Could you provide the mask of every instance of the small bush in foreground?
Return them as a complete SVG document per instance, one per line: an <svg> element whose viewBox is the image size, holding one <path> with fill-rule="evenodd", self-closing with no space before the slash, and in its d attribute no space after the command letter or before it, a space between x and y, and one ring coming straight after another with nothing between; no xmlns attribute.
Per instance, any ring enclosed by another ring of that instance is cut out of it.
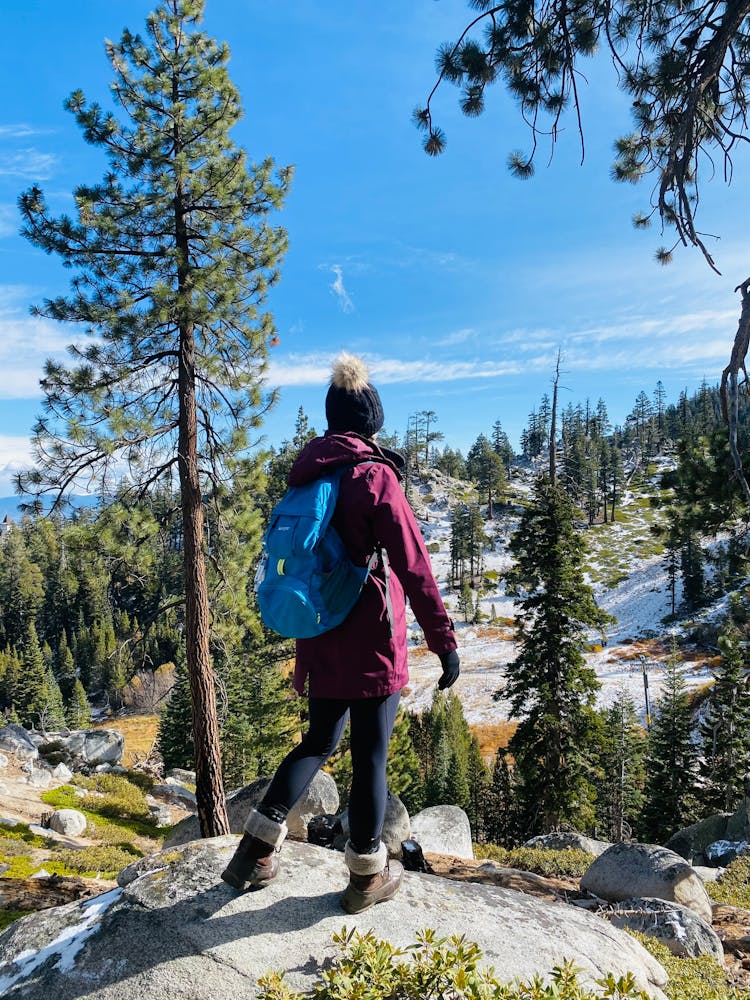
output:
<svg viewBox="0 0 750 1000"><path fill-rule="evenodd" d="M719 881L705 885L713 902L726 904L744 908L750 909L750 856L745 855L738 858L729 865Z"/></svg>
<svg viewBox="0 0 750 1000"><path fill-rule="evenodd" d="M524 847L508 849L492 844L474 844L475 857L489 859L504 867L530 872L549 877L567 877L580 878L593 862L593 856L576 849L552 850Z"/></svg>
<svg viewBox="0 0 750 1000"><path fill-rule="evenodd" d="M499 982L492 971L478 968L481 953L477 945L462 938L438 939L433 931L425 930L418 935L416 943L403 950L396 949L388 942L379 940L370 932L363 934L345 929L333 939L342 948L343 954L331 968L322 970L311 994L302 994L289 989L280 974L271 973L259 981L260 1000L337 1000L393 1000L425 1000L430 997L445 1000L648 1000L647 995L636 987L630 973L616 981L611 974L592 989L581 984L575 968L570 964L553 968L548 985L539 976L527 983L507 984Z"/></svg>

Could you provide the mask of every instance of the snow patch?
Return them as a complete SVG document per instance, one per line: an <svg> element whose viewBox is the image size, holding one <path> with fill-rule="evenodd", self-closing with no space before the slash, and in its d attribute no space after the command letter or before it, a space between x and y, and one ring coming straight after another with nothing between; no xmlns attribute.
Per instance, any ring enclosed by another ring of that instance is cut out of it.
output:
<svg viewBox="0 0 750 1000"><path fill-rule="evenodd" d="M54 940L39 951L29 950L20 953L6 968L13 966L17 968L16 972L0 976L0 995L17 983L26 978L55 954L59 956L55 968L68 974L74 967L77 956L87 941L98 929L101 918L108 908L118 901L123 890L117 888L85 902L81 906L81 919L76 923L62 930Z"/></svg>

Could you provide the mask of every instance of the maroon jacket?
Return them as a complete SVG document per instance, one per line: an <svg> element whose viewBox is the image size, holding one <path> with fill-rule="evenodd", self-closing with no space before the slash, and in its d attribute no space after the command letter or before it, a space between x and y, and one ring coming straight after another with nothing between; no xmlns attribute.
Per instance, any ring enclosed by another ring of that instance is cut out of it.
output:
<svg viewBox="0 0 750 1000"><path fill-rule="evenodd" d="M303 485L342 465L358 463L341 477L338 503L332 521L355 564L365 565L378 546L387 554L387 561L379 557L353 610L342 624L318 637L297 640L294 686L302 694L307 677L311 697L352 699L388 695L400 690L408 682L405 600L407 596L431 651L440 654L457 648L452 625L444 607L418 525L399 483L398 467L404 462L396 453L381 448L373 441L354 433L336 434L328 433L309 442L296 461L289 476L289 486Z"/></svg>

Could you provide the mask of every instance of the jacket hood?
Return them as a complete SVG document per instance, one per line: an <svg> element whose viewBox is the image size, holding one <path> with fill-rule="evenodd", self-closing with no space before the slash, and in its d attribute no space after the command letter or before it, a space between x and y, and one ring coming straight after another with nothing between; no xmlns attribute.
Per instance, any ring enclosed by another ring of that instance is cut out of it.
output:
<svg viewBox="0 0 750 1000"><path fill-rule="evenodd" d="M387 465L400 477L400 471L404 465L404 458L395 451L382 447L372 440L354 432L338 433L326 432L324 436L312 439L304 448L296 460L290 472L288 482L290 486L300 486L326 475L339 466L357 464L362 462L375 461Z"/></svg>

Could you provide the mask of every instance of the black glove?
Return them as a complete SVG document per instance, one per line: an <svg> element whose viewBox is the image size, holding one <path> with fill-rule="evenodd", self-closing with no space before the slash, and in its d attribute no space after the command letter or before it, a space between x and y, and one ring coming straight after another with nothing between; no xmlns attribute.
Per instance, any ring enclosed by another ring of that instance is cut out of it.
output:
<svg viewBox="0 0 750 1000"><path fill-rule="evenodd" d="M457 651L455 649L447 653L439 654L439 657L443 670L437 686L441 690L451 687L459 677L460 669L460 659Z"/></svg>

